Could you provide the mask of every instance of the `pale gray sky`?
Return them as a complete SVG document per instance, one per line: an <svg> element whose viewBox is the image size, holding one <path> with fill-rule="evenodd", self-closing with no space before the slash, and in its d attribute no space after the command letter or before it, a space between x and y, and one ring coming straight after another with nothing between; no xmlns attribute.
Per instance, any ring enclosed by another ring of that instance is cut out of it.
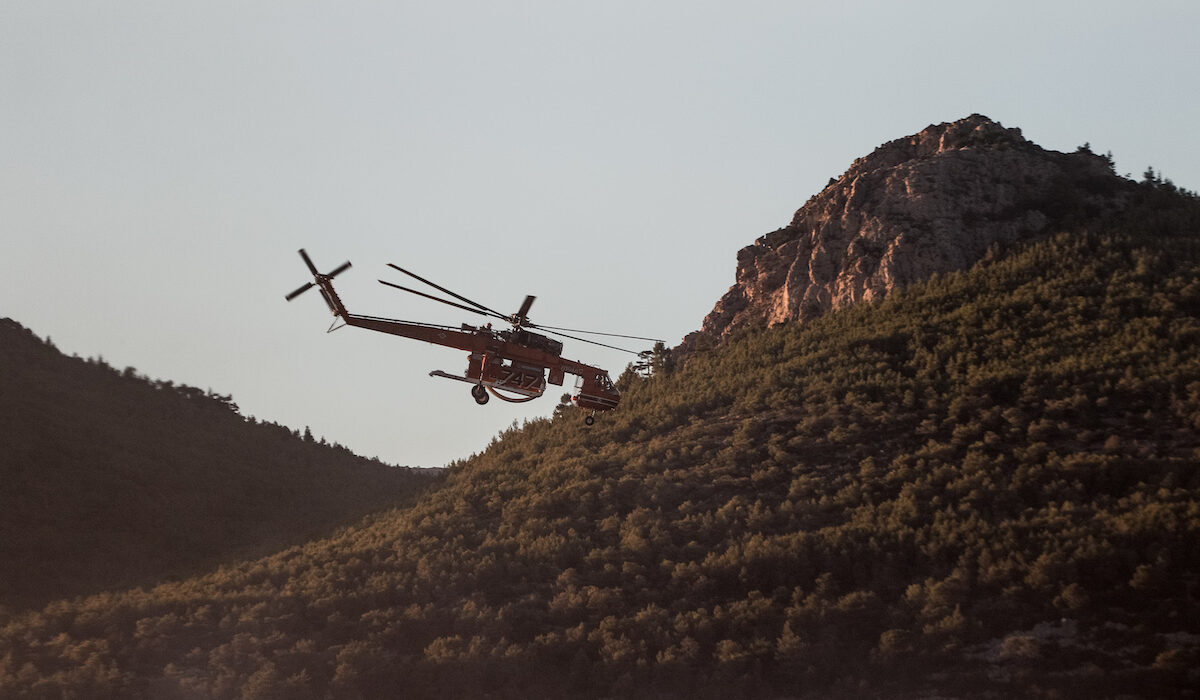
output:
<svg viewBox="0 0 1200 700"><path fill-rule="evenodd" d="M338 289L353 312L454 324L476 318L377 285L392 261L491 306L514 311L526 293L539 297L530 315L535 322L678 339L696 327L733 280L736 250L781 225L828 180L883 142L979 111L1048 148L1069 151L1084 142L1114 155L1119 172L1140 175L1149 164L1188 189L1200 188L1199 4L1192 2L564 2L75 2L0 0L0 316L11 316L66 351L234 396L246 413L301 428L394 463L434 467L481 449L512 420L551 413L560 391L524 406L473 404L464 385L428 377L431 368L461 372L466 354L351 328L327 335L328 314L316 293L286 304L282 296L308 279L296 250L304 246L325 270L352 259ZM567 340L564 355L620 373L630 357Z"/></svg>

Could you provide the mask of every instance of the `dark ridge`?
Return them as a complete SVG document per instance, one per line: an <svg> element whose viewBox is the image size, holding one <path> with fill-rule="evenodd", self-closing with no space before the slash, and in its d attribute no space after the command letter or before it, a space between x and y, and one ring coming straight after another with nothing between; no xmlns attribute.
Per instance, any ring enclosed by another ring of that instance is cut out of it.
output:
<svg viewBox="0 0 1200 700"><path fill-rule="evenodd" d="M102 360L67 357L12 319L0 319L0 433L3 445L0 472L0 604L19 607L102 590L154 584L168 577L189 576L246 556L259 556L319 536L373 511L406 503L433 481L433 472L387 466L279 425L259 422L241 416L230 396L140 376L133 368L116 369Z"/></svg>

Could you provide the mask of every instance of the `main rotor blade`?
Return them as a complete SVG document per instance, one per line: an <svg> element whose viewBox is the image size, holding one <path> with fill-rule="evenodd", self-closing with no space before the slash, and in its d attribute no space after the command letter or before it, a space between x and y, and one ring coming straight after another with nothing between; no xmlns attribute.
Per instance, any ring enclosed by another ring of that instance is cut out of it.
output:
<svg viewBox="0 0 1200 700"><path fill-rule="evenodd" d="M286 301L290 301L316 284L313 282L309 282L292 292L286 295L285 298Z"/></svg>
<svg viewBox="0 0 1200 700"><path fill-rule="evenodd" d="M302 258L310 270L314 277L320 275L315 266L304 249L300 249L299 253Z"/></svg>
<svg viewBox="0 0 1200 700"><path fill-rule="evenodd" d="M351 263L348 261L340 266L327 275L331 279L335 277L342 272L351 267Z"/></svg>
<svg viewBox="0 0 1200 700"><path fill-rule="evenodd" d="M535 326L537 329L546 330L553 335L556 335L573 340L592 344L636 355L641 354L635 351L607 344L554 331L548 331L545 327Z"/></svg>
<svg viewBox="0 0 1200 700"><path fill-rule="evenodd" d="M508 319L509 317L494 310L451 291L394 264L388 262L388 266L451 296L476 308L489 313L501 319Z"/></svg>
<svg viewBox="0 0 1200 700"><path fill-rule="evenodd" d="M569 332L612 337L643 340L655 342L666 342L661 339L619 334L608 333L576 329L554 327L535 324L528 324L532 327L552 331L567 331Z"/></svg>
<svg viewBox="0 0 1200 700"><path fill-rule="evenodd" d="M517 325L522 325L529 317L529 307L533 305L533 300L537 298L532 294L526 294L526 298L521 305L521 309L514 318L516 318Z"/></svg>
<svg viewBox="0 0 1200 700"><path fill-rule="evenodd" d="M436 301L467 311L481 315L488 316L492 315L487 312L446 300L415 290L383 280L378 280L381 284L414 294L429 299Z"/></svg>

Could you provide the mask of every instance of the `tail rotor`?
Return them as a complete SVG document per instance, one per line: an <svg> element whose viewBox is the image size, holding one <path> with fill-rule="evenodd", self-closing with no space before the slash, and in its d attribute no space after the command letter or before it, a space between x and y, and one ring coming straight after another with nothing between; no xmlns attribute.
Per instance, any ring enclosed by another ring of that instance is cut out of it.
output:
<svg viewBox="0 0 1200 700"><path fill-rule="evenodd" d="M285 300L289 302L314 286L318 287L328 307L335 316L344 316L347 311L334 290L332 283L333 278L351 267L351 263L347 261L327 274L320 273L304 249L300 249L299 254L313 276L313 281L308 282L285 296Z"/></svg>

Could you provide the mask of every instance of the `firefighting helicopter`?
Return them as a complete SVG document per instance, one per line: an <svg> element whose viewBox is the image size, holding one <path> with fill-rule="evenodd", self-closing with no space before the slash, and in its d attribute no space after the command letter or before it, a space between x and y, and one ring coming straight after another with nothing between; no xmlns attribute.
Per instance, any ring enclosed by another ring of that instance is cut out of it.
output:
<svg viewBox="0 0 1200 700"><path fill-rule="evenodd" d="M538 325L529 320L528 314L536 297L527 295L516 313L506 315L471 300L399 266L389 263L389 267L457 300L452 301L384 280L378 280L381 284L476 314L506 322L512 329L494 330L490 321L481 327L463 324L459 327L350 314L333 287L333 279L352 266L349 260L326 274L320 273L304 249L298 252L314 278L284 297L288 302L316 286L336 320L329 331L346 326L353 326L468 351L468 365L462 376L435 369L428 375L472 384L471 395L479 405L487 404L490 395L514 403L530 401L544 394L547 383L562 386L566 373L577 376L575 391L570 397L571 404L587 411L584 424L593 425L595 411L607 411L616 408L620 400L620 393L605 370L561 357L563 343L529 329L538 329L554 335L628 352L634 351L563 333L568 332L650 341L658 339Z"/></svg>

